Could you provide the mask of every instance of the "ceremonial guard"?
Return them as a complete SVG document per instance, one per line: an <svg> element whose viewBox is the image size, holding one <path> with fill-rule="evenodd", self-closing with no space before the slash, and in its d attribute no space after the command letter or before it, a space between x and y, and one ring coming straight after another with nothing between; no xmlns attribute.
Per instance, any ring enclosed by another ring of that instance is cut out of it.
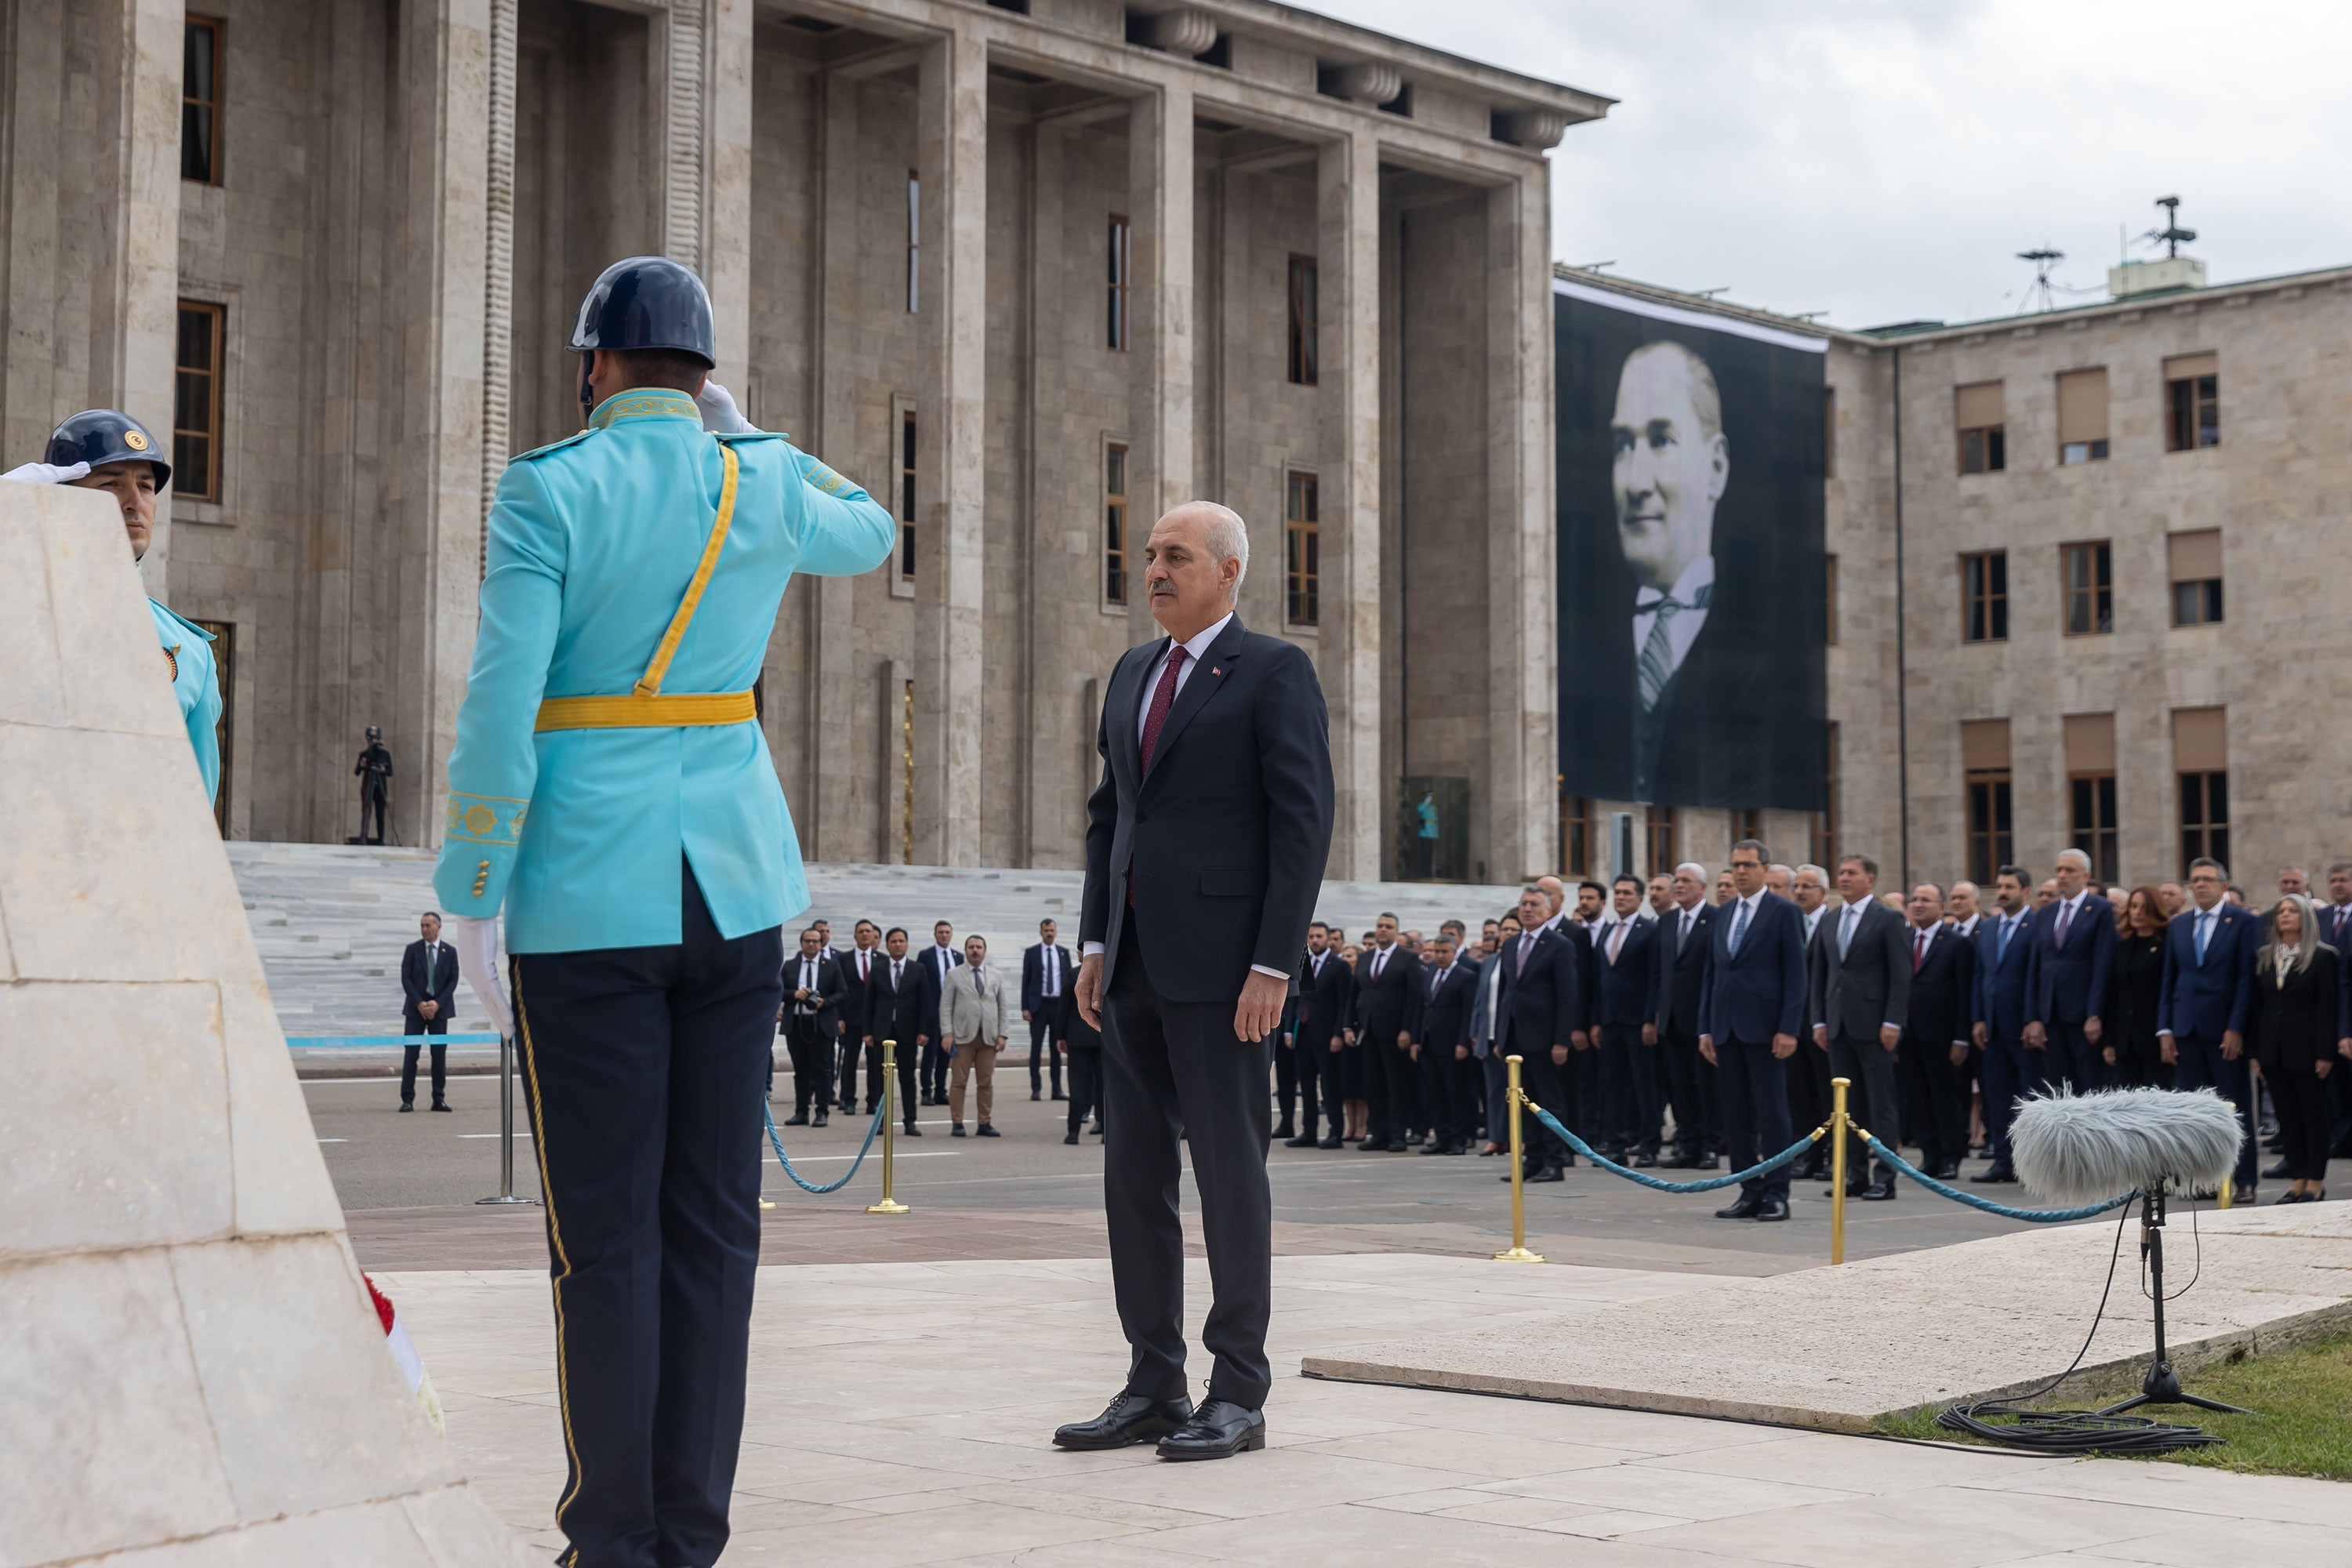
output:
<svg viewBox="0 0 2352 1568"><path fill-rule="evenodd" d="M75 414L54 430L42 462L23 465L0 477L22 482L56 483L107 491L120 502L134 561L142 559L152 542L158 495L169 483L172 468L143 426L125 413L110 409L92 409ZM173 690L209 800L217 798L221 762L216 733L223 705L210 645L214 637L150 597L149 605Z"/></svg>
<svg viewBox="0 0 2352 1568"><path fill-rule="evenodd" d="M462 970L499 1027L517 1037L546 1208L567 1478L555 1507L564 1568L703 1568L722 1552L744 1408L748 1329L759 1243L762 1074L782 996L782 922L808 903L800 857L752 695L788 577L862 574L889 559L897 525L866 494L777 435L749 430L708 378L716 350L709 296L693 271L664 258L640 257L607 268L583 300L573 332L587 430L510 462L491 510L477 643L457 731L436 889L454 921ZM497 916L505 911L512 1011L496 976ZM707 433L697 395L725 412Z"/></svg>
<svg viewBox="0 0 2352 1568"><path fill-rule="evenodd" d="M366 745L358 757L352 774L361 780L361 834L354 843L383 844L389 779L394 771L391 753L383 744L382 729L372 725L366 729ZM368 824L372 811L374 824L373 837L369 832Z"/></svg>

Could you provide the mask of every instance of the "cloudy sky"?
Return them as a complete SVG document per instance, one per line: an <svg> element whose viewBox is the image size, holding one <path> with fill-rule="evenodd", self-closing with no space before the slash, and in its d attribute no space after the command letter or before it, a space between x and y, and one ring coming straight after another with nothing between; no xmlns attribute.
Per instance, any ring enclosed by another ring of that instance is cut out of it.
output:
<svg viewBox="0 0 2352 1568"><path fill-rule="evenodd" d="M1967 321L2023 310L2032 270L2013 253L2046 244L2067 253L2054 278L2100 297L2120 238L2158 226L2153 197L2176 194L2214 282L2352 263L2352 4L2322 0L1305 0L1310 9L1620 100L1604 120L1570 129L1554 153L1554 258L1573 264L1614 260L1616 273L1785 312L1827 311L1827 321L1852 328L1916 318Z"/></svg>

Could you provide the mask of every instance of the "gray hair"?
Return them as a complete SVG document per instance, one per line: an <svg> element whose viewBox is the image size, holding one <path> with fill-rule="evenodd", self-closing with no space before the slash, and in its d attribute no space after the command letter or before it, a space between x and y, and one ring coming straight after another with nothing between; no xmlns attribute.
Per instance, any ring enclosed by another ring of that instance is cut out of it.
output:
<svg viewBox="0 0 2352 1568"><path fill-rule="evenodd" d="M1800 877L1809 872L1814 875L1826 889L1830 881L1830 875L1826 869L1819 865L1808 862L1801 864L1795 868L1795 874Z"/></svg>
<svg viewBox="0 0 2352 1568"><path fill-rule="evenodd" d="M2210 868L2226 885L2230 879L2226 867L2217 859L2210 857L2199 857L2191 860L2189 869L2191 875L2200 868ZM2294 867L2286 869L2299 869Z"/></svg>
<svg viewBox="0 0 2352 1568"><path fill-rule="evenodd" d="M2055 858L2057 863L2072 863L2087 875L2094 869L2090 856L2081 849L2070 847L2059 852Z"/></svg>
<svg viewBox="0 0 2352 1568"><path fill-rule="evenodd" d="M1213 562L1235 561L1239 565L1229 599L1237 605L1242 584L1245 580L1249 563L1249 541L1246 524L1238 513L1221 504L1202 500L1185 503L1176 510L1198 510L1207 514L1202 538Z"/></svg>
<svg viewBox="0 0 2352 1568"><path fill-rule="evenodd" d="M1795 868L1784 863L1773 862L1767 867L1768 872L1776 872L1793 880Z"/></svg>
<svg viewBox="0 0 2352 1568"><path fill-rule="evenodd" d="M2300 973L2308 968L2313 955L2320 944L2315 910L2312 900L2304 894L2288 894L2280 899L2280 905L2294 905L2299 915L2299 938L2294 949L2284 948L2278 936L2274 917L2268 923L2268 935L2255 960L2258 971L2277 973L2283 964L2287 972Z"/></svg>
<svg viewBox="0 0 2352 1568"><path fill-rule="evenodd" d="M1683 862L1675 867L1675 874L1689 873L1704 884L1711 879L1707 869L1703 864L1696 862Z"/></svg>

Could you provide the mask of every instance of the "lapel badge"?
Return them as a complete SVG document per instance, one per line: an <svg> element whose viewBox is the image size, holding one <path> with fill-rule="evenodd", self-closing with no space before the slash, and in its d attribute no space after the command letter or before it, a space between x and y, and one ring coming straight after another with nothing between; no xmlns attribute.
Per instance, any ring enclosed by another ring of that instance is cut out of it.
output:
<svg viewBox="0 0 2352 1568"><path fill-rule="evenodd" d="M1221 667L1212 666L1212 676L1221 676L1222 672Z"/></svg>

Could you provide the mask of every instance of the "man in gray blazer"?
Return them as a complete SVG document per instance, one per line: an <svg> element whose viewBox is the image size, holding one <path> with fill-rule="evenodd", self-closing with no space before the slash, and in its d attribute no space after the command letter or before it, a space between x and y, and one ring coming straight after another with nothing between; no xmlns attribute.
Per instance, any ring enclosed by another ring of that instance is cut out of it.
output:
<svg viewBox="0 0 2352 1568"><path fill-rule="evenodd" d="M1900 1138L1895 1054L1907 1014L1911 970L1904 920L1875 897L1878 864L1868 856L1850 855L1841 858L1836 874L1843 906L1826 916L1810 953L1812 1028L1815 1043L1828 1049L1832 1075L1849 1079L1863 1088L1863 1104L1848 1108L1870 1131L1892 1146ZM1873 1180L1864 1185L1864 1150L1856 1138L1848 1152L1849 1194L1881 1202L1895 1197L1895 1172L1881 1161Z"/></svg>
<svg viewBox="0 0 2352 1568"><path fill-rule="evenodd" d="M944 1046L950 1053L950 1102L952 1137L966 1136L963 1114L967 1080L976 1075L978 1136L993 1138L999 1135L992 1125L993 1078L996 1061L1007 1040L1009 1010L1008 990L1003 974L986 962L986 942L975 934L966 940L964 963L950 970L940 1001L940 1022Z"/></svg>

